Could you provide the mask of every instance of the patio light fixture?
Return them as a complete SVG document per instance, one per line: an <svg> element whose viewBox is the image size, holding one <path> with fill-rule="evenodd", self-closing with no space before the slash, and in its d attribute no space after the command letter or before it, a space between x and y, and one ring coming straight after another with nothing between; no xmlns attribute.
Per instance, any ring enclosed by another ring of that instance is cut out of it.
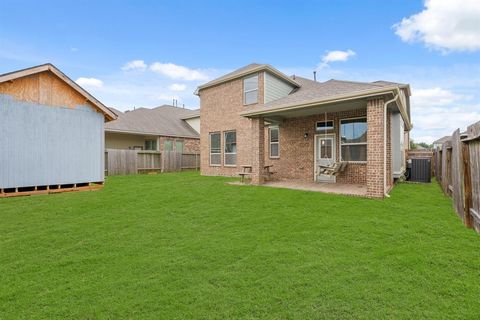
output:
<svg viewBox="0 0 480 320"><path fill-rule="evenodd" d="M304 139L307 140L308 139L308 135L310 135L306 132L305 134L304 132Z"/></svg>

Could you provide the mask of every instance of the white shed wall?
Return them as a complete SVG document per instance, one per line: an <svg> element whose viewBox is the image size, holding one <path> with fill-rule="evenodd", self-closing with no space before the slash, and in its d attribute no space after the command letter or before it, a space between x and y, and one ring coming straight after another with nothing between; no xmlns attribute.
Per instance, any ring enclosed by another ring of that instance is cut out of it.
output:
<svg viewBox="0 0 480 320"><path fill-rule="evenodd" d="M94 182L104 181L104 116L88 106L79 106L75 108L54 107L28 102L15 100L10 95L0 94L0 188L7 188Z"/></svg>

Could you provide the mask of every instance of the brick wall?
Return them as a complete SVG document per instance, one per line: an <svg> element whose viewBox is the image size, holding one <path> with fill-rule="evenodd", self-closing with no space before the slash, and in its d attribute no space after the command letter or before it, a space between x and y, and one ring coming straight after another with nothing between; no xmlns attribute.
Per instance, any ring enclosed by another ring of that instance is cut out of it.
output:
<svg viewBox="0 0 480 320"><path fill-rule="evenodd" d="M273 171L278 172L274 175L279 179L300 179L308 181L314 181L315 167L315 134L324 135L318 133L315 128L316 122L325 120L325 114L320 114L311 116L298 118L286 119L279 125L280 157L272 160L269 156L268 131L265 135L266 154L265 159L266 164L273 165ZM327 113L327 120L334 120L334 130L330 132L335 134L335 145L336 157L339 162L340 156L340 120L349 118L362 117L366 117L366 108L363 108L355 110L331 113ZM365 184L366 180L366 163L356 162L350 162L347 166L344 172L337 175L337 183ZM304 138L305 133L308 133L308 139Z"/></svg>
<svg viewBox="0 0 480 320"><path fill-rule="evenodd" d="M367 196L374 197L380 198L384 196L384 176L383 172L384 160L383 153L384 155L384 141L383 137L384 131L384 99L373 99L367 101L367 119L369 127L368 126L367 139L368 143L367 148L367 173L366 177L367 189Z"/></svg>
<svg viewBox="0 0 480 320"><path fill-rule="evenodd" d="M239 115L239 113L255 106L255 104L246 106L243 103L243 79L237 79L204 89L200 91L201 105L200 111L201 121L201 132L200 136L201 152L201 175L213 175L236 176L240 169L240 165L247 164L251 164L251 155L253 151L252 140L252 120ZM237 166L210 166L209 141L209 133L214 132L221 132L221 144L222 152L224 149L224 142L223 131L236 130L237 154ZM258 101L263 103L264 95L263 91L264 81L264 75L261 71L259 74L259 92Z"/></svg>

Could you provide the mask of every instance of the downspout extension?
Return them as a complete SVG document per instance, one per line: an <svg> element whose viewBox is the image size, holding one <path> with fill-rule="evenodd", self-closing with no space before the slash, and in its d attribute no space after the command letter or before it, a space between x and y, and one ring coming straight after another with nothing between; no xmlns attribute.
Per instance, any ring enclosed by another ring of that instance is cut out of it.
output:
<svg viewBox="0 0 480 320"><path fill-rule="evenodd" d="M384 175L384 187L384 196L386 197L390 197L388 193L387 192L387 167L386 169L387 163L387 113L388 105L398 99L399 95L400 94L396 93L393 99L387 101L384 105L384 163L383 167Z"/></svg>

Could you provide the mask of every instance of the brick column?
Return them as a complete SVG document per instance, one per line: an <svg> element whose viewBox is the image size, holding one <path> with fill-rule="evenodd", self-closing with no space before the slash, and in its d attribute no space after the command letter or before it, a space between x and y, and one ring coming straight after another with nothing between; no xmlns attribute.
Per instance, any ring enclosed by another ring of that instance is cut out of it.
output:
<svg viewBox="0 0 480 320"><path fill-rule="evenodd" d="M384 194L384 137L383 139L384 131L384 99L373 99L367 101L367 121L368 125L367 138L367 173L366 177L367 185L367 196L377 198L383 198Z"/></svg>
<svg viewBox="0 0 480 320"><path fill-rule="evenodd" d="M252 184L258 185L263 183L264 179L263 175L265 159L264 160L265 154L264 148L265 142L265 137L264 118L254 118L251 120L252 134L252 142L251 140L252 150L251 156L252 162L252 175L251 180Z"/></svg>

